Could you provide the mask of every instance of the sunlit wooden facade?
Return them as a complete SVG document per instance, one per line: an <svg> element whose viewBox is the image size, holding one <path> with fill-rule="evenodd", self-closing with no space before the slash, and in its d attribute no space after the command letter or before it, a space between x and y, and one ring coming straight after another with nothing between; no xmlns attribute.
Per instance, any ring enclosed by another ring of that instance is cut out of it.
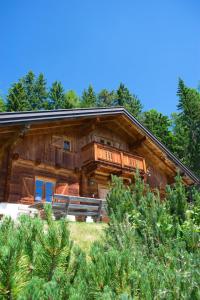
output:
<svg viewBox="0 0 200 300"><path fill-rule="evenodd" d="M134 181L134 174L138 168L142 178L150 184L151 188L156 188L163 190L167 184L173 183L177 170L181 172L185 184L191 185L199 182L191 171L180 163L163 145L123 108L115 109L93 109L44 112L10 113L0 114L0 160L1 164L0 175L0 202L32 204L38 201L51 202L54 193L66 195L105 198L111 179L112 174L119 176L128 184Z"/></svg>

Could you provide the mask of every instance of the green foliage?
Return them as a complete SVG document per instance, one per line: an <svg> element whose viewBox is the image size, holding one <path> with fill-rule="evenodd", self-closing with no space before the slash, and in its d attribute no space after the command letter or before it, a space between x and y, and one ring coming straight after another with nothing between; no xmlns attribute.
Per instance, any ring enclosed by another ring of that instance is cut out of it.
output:
<svg viewBox="0 0 200 300"><path fill-rule="evenodd" d="M78 96L73 90L69 90L65 95L64 102L64 107L62 108L69 109L76 108L80 107L80 100Z"/></svg>
<svg viewBox="0 0 200 300"><path fill-rule="evenodd" d="M96 105L97 100L96 95L92 86L90 84L88 88L88 89L83 91L82 98L81 106L85 108L88 107L95 107Z"/></svg>
<svg viewBox="0 0 200 300"><path fill-rule="evenodd" d="M126 261L131 267L127 268L127 272L123 275L126 283L126 288L119 291L115 291L115 296L113 299L119 298L121 293L132 299L199 299L200 295L198 287L200 283L198 270L200 258L199 251L200 240L199 211L199 203L200 195L197 190L193 190L193 202L188 202L188 195L180 177L181 176L177 176L174 186L167 188L166 200L161 200L158 192L154 193L150 192L148 186L143 184L137 173L134 185L127 189L123 186L122 182L119 178L114 178L113 183L114 185L108 196L108 210L110 217L110 223L107 233L107 247L104 245L104 251L113 251L113 248L117 250L119 261L125 252L127 254ZM127 207L124 203L121 197L127 200Z"/></svg>
<svg viewBox="0 0 200 300"><path fill-rule="evenodd" d="M186 161L193 171L195 171L197 175L200 175L200 116L200 95L199 91L195 90L196 89L188 88L180 78L179 82L177 95L179 96L179 101L178 108L180 112L177 118L177 122L175 124L175 133L184 133L185 140L184 145L185 152L181 151L179 155L180 158ZM184 153L186 157L183 156ZM182 130L179 129L182 127ZM177 136L180 137L180 134Z"/></svg>
<svg viewBox="0 0 200 300"><path fill-rule="evenodd" d="M114 91L111 91L111 92L106 89L102 89L98 95L98 98L97 103L99 107L109 107L114 106L114 102L116 98L116 95Z"/></svg>
<svg viewBox="0 0 200 300"><path fill-rule="evenodd" d="M142 122L146 128L147 128L161 141L171 149L173 145L173 142L174 138L170 129L171 124L171 120L166 116L165 116L154 109L144 112L143 116L142 117Z"/></svg>
<svg viewBox="0 0 200 300"><path fill-rule="evenodd" d="M187 126L184 124L183 120L183 116L180 116L180 114L174 113L172 115L172 129L173 139L174 141L172 146L172 150L175 155L184 163L187 165L189 165L189 159L187 153L188 151L189 135Z"/></svg>
<svg viewBox="0 0 200 300"><path fill-rule="evenodd" d="M47 109L48 107L48 94L46 86L46 81L43 74L41 72L38 77L37 77L35 81L34 92L35 95L34 98L35 99L33 103L35 104L35 108L36 110Z"/></svg>
<svg viewBox="0 0 200 300"><path fill-rule="evenodd" d="M119 106L123 106L135 117L139 117L141 113L142 109L142 105L140 101L135 95L131 94L127 87L125 87L125 85L121 83L119 87L116 92L116 96L115 105Z"/></svg>
<svg viewBox="0 0 200 300"><path fill-rule="evenodd" d="M27 216L22 216L18 224L14 224L10 219L6 218L0 225L0 299L18 299L22 300L31 299L50 299L91 300L100 299L104 300L163 299L200 299L199 285L200 281L199 271L200 263L200 220L199 216L200 208L200 195L197 189L191 190L193 202L188 202L188 194L179 175L177 176L175 184L167 189L166 199L160 199L159 192L152 193L137 172L133 186L126 187L120 178L113 177L111 189L107 197L108 211L110 222L106 230L104 239L100 242L94 242L87 255L72 243L69 236L68 225L65 220L54 221L50 206L45 207L45 222L38 218L31 219Z"/></svg>
<svg viewBox="0 0 200 300"><path fill-rule="evenodd" d="M49 106L48 108L52 110L55 109L59 109L64 108L65 97L64 90L62 86L61 82L55 81L52 85L49 92Z"/></svg>
<svg viewBox="0 0 200 300"><path fill-rule="evenodd" d="M23 89L24 89L27 101L32 109L34 110L37 109L37 105L35 95L35 74L31 71L27 73L20 81L22 83Z"/></svg>
<svg viewBox="0 0 200 300"><path fill-rule="evenodd" d="M22 83L20 82L14 84L13 85L10 89L7 98L7 110L10 111L27 111L31 109L31 107L30 103L27 98L26 92Z"/></svg>
<svg viewBox="0 0 200 300"><path fill-rule="evenodd" d="M5 112L6 110L6 104L3 99L3 98L0 97L0 112Z"/></svg>
<svg viewBox="0 0 200 300"><path fill-rule="evenodd" d="M46 82L43 74L39 74L38 78L35 75L32 71L30 71L22 78L10 88L7 98L7 110L10 111L19 111L38 110L42 109L47 108L47 99Z"/></svg>

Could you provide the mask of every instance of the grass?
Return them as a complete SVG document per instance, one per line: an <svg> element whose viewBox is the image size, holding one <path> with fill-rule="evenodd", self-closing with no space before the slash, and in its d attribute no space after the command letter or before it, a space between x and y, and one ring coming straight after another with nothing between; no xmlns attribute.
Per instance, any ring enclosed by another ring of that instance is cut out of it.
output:
<svg viewBox="0 0 200 300"><path fill-rule="evenodd" d="M103 231L106 226L106 224L104 223L95 223L75 222L70 222L69 225L70 232L71 238L74 242L75 244L79 245L81 249L87 252L89 251L91 245L94 241L101 240L102 236L103 238L104 233Z"/></svg>

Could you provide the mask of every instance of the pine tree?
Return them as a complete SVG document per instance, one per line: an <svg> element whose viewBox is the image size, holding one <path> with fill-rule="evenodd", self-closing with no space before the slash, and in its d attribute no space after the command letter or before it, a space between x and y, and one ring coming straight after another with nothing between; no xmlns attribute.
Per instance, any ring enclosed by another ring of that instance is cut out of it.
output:
<svg viewBox="0 0 200 300"><path fill-rule="evenodd" d="M200 94L197 90L190 88L186 87L183 81L180 78L179 82L177 95L179 96L179 100L178 109L180 110L179 117L179 123L181 123L183 128L185 128L186 137L185 142L186 140L185 146L187 150L187 158L184 158L188 161L191 168L196 174L200 174Z"/></svg>
<svg viewBox="0 0 200 300"><path fill-rule="evenodd" d="M35 97L35 109L39 110L43 109L47 109L48 107L47 97L48 95L46 88L46 81L43 74L41 72L38 77L35 81L34 91Z"/></svg>
<svg viewBox="0 0 200 300"><path fill-rule="evenodd" d="M1 231L0 238L0 299L17 299L19 295L27 285L29 278L29 263L28 256L23 252L23 248L18 238L17 234L17 230L12 220L6 217L0 225L0 233Z"/></svg>
<svg viewBox="0 0 200 300"><path fill-rule="evenodd" d="M97 103L99 107L110 107L114 105L114 101L116 97L115 93L116 92L112 91L111 92L106 89L102 89L104 90L101 90L97 97L98 98Z"/></svg>
<svg viewBox="0 0 200 300"><path fill-rule="evenodd" d="M64 89L62 86L61 82L55 81L52 85L49 92L49 109L60 109L64 108L64 102L65 98Z"/></svg>
<svg viewBox="0 0 200 300"><path fill-rule="evenodd" d="M121 83L119 87L116 92L116 96L115 105L120 106L124 106L133 116L138 118L139 117L142 110L142 105L140 101L136 96L131 94L128 89L125 85Z"/></svg>
<svg viewBox="0 0 200 300"><path fill-rule="evenodd" d="M177 113L173 113L171 116L172 124L172 129L173 139L174 141L172 147L172 152L185 164L189 166L190 166L190 163L188 155L189 136L189 132L187 127L184 121L184 117L181 115Z"/></svg>
<svg viewBox="0 0 200 300"><path fill-rule="evenodd" d="M27 102L29 102L31 110L33 110L37 109L37 102L35 94L35 74L31 71L30 71L19 81L22 83L24 90L26 94L27 100Z"/></svg>
<svg viewBox="0 0 200 300"><path fill-rule="evenodd" d="M75 92L76 91L70 90L67 92L66 93L64 99L64 103L63 108L68 109L76 108L80 107L80 100L78 96Z"/></svg>
<svg viewBox="0 0 200 300"><path fill-rule="evenodd" d="M6 110L6 105L3 99L3 98L0 97L0 112L5 112Z"/></svg>
<svg viewBox="0 0 200 300"><path fill-rule="evenodd" d="M90 108L88 107L95 107L97 102L96 94L95 93L92 86L90 85L89 85L88 89L83 91L82 98L81 100L83 101L81 103L82 107Z"/></svg>
<svg viewBox="0 0 200 300"><path fill-rule="evenodd" d="M8 110L16 111L23 110L38 110L47 108L47 99L46 82L42 73L37 78L35 75L32 71L29 71L23 78L19 79L18 83L14 84L12 88L10 90L8 96Z"/></svg>
<svg viewBox="0 0 200 300"><path fill-rule="evenodd" d="M153 109L143 113L142 120L142 122L144 125L146 127L163 143L171 150L173 146L174 137L170 129L171 124L171 120L166 116L160 113L154 109Z"/></svg>
<svg viewBox="0 0 200 300"><path fill-rule="evenodd" d="M7 110L10 111L27 111L31 109L31 106L29 101L28 101L26 92L21 82L19 82L14 84L13 85L8 92L7 101Z"/></svg>

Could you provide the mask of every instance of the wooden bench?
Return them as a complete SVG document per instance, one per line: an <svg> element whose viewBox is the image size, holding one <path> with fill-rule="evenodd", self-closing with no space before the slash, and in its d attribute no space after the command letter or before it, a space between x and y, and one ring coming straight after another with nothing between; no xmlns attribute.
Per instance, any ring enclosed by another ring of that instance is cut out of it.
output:
<svg viewBox="0 0 200 300"><path fill-rule="evenodd" d="M55 216L61 214L64 216L70 215L84 217L90 216L96 221L100 221L103 213L104 214L105 214L106 204L106 200L104 199L90 198L89 197L71 196L58 194L54 194L54 199L52 205L53 211Z"/></svg>

